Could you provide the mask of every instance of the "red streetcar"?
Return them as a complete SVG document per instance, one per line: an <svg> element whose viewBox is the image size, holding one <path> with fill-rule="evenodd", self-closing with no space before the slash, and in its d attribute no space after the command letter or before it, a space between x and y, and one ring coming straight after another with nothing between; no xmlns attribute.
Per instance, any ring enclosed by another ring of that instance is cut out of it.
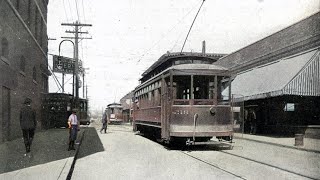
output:
<svg viewBox="0 0 320 180"><path fill-rule="evenodd" d="M133 120L134 129L145 134L151 135L166 142L171 142L176 140L185 141L187 145L201 144L205 143L214 137L231 141L233 134L233 125L230 98L230 88L227 88L231 83L229 71L222 67L212 64L223 56L216 54L188 53L169 53L164 55L147 70L143 74L141 80L141 84L135 88L134 95L134 105ZM222 94L223 90L228 90L228 97Z"/></svg>

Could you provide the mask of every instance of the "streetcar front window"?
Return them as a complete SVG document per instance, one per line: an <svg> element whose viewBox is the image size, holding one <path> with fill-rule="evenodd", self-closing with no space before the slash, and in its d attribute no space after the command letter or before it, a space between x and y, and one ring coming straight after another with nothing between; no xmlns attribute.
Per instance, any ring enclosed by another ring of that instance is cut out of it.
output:
<svg viewBox="0 0 320 180"><path fill-rule="evenodd" d="M229 85L229 78L224 76L204 75L186 75L184 76L181 75L177 76L173 76L172 93L174 101L174 105L192 105L190 104L199 105L211 105L217 103L221 104L222 103L227 103L229 99L228 100L228 96L223 96L222 93Z"/></svg>
<svg viewBox="0 0 320 180"><path fill-rule="evenodd" d="M185 99L187 100L191 98L191 90L190 92L191 86L191 76L174 76L173 79L173 99Z"/></svg>
<svg viewBox="0 0 320 180"><path fill-rule="evenodd" d="M194 92L193 90L194 95L194 99L213 99L214 97L214 76L194 76L193 82Z"/></svg>

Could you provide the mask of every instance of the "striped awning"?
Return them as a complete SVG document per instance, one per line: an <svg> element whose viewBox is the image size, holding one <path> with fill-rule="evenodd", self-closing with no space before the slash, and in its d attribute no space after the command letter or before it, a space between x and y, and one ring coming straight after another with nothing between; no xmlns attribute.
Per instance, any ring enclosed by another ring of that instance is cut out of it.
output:
<svg viewBox="0 0 320 180"><path fill-rule="evenodd" d="M320 49L310 51L287 57L279 60L247 71L237 75L233 81L231 86L232 90L231 93L236 95L236 97L242 97L241 100L259 99L284 95L318 96L320 96L320 66L319 59Z"/></svg>

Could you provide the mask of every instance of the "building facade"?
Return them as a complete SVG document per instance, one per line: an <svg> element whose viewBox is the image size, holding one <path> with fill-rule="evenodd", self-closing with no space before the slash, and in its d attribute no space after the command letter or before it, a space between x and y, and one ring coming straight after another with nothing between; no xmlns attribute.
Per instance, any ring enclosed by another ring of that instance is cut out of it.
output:
<svg viewBox="0 0 320 180"><path fill-rule="evenodd" d="M2 142L20 137L22 136L19 119L19 113L26 97L32 99L32 104L36 111L36 116L38 123L38 128L41 127L41 95L48 92L48 76L49 76L47 55L48 49L47 24L47 12L48 0L0 0L0 87L0 142Z"/></svg>
<svg viewBox="0 0 320 180"><path fill-rule="evenodd" d="M291 135L297 133L302 133L310 137L320 138L320 64L319 60L320 56L320 11L286 28L243 48L220 59L216 64L229 68L234 75L234 79L231 84L232 92L237 98L234 99L235 103L244 106L243 116L245 132L250 132L253 123L247 117L248 112L254 111L256 120L255 125L256 132L265 134L270 133L284 135Z"/></svg>
<svg viewBox="0 0 320 180"><path fill-rule="evenodd" d="M134 96L134 92L132 91L131 91L120 99L120 102L123 108L123 118L124 122L130 122L132 121L132 117L133 105L132 100Z"/></svg>

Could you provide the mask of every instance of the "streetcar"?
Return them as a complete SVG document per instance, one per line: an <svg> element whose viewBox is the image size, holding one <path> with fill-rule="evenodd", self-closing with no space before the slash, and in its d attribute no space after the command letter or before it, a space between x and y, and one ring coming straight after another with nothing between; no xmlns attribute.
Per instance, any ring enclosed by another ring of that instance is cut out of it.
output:
<svg viewBox="0 0 320 180"><path fill-rule="evenodd" d="M74 108L74 99L72 95L71 94L61 93L47 93L49 94L44 94L42 100L42 125L45 129L54 128L59 128L63 127L64 128L68 126L68 123L67 125L69 115L72 113L72 109ZM87 110L88 112L88 101L85 99L81 99L80 97L79 102L79 108L77 111L77 116L80 122L80 124L89 124L89 120Z"/></svg>
<svg viewBox="0 0 320 180"><path fill-rule="evenodd" d="M139 131L146 135L150 135L166 143L177 142L183 142L188 145L207 144L212 137L216 137L220 140L232 141L233 133L233 124L230 99L231 81L230 74L228 69L212 64L224 55L220 54L198 53L168 53L163 55L149 68L142 74L141 83L134 89L133 118L133 125L134 131ZM228 95L224 96L223 95L226 90Z"/></svg>
<svg viewBox="0 0 320 180"><path fill-rule="evenodd" d="M121 104L117 103L110 103L112 104L108 104L106 110L107 114L107 118L108 124L119 124L123 123L123 108Z"/></svg>

